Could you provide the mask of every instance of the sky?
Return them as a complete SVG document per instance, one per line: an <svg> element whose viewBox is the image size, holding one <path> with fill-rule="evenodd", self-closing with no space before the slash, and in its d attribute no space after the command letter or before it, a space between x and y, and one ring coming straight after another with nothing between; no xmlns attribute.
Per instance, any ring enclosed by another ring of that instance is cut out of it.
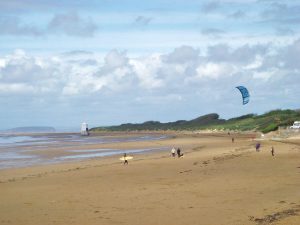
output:
<svg viewBox="0 0 300 225"><path fill-rule="evenodd" d="M9 0L0 0L0 105L0 130L14 127L27 126L79 127L84 120L91 127L113 125L124 123L137 123L152 120L164 122L192 119L210 113L218 113L220 117L226 119L252 113L260 114L276 109L300 109L300 0L177 0ZM235 87L241 85L247 87L250 93L250 102L243 106L241 95Z"/></svg>

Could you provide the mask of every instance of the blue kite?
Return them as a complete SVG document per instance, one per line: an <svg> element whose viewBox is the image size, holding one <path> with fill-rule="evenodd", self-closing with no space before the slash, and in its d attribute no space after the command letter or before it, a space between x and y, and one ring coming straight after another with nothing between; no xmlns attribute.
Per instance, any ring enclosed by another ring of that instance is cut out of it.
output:
<svg viewBox="0 0 300 225"><path fill-rule="evenodd" d="M243 105L247 104L249 102L250 98L249 92L248 92L247 88L246 88L243 86L237 86L236 88L241 92L243 100Z"/></svg>

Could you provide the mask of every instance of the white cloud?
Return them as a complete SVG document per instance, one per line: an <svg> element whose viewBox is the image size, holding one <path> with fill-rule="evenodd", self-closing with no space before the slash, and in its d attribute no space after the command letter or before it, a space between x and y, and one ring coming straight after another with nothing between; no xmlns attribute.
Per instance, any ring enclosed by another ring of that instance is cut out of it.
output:
<svg viewBox="0 0 300 225"><path fill-rule="evenodd" d="M273 55L264 54L266 46L242 46L238 48L232 48L226 45L218 45L210 47L206 54L200 54L199 50L189 46L183 46L177 48L169 54L155 54L144 57L130 58L123 52L115 50L110 51L103 59L99 59L96 54L79 54L75 52L61 55L45 57L34 57L27 54L22 50L18 50L13 54L0 58L1 65L0 70L0 81L5 84L17 86L7 86L16 88L5 88L6 92L20 88L30 86L30 88L26 88L27 92L48 94L46 92L51 92L68 96L73 96L89 95L96 92L102 93L113 92L119 93L138 89L148 92L152 90L163 91L175 89L180 86L184 89L188 89L190 84L195 81L199 82L203 79L213 81L223 79L230 79L238 74L244 73L249 75L243 77L249 81L252 77L256 79L267 80L271 78L280 71L282 66L277 68L273 61L283 61L286 70L288 66L293 69L282 57L282 52L295 54L299 42L295 42L294 44L273 52ZM94 63L84 63L88 60Z"/></svg>
<svg viewBox="0 0 300 225"><path fill-rule="evenodd" d="M136 96L135 101L139 103L143 103L146 102L157 105L162 104L173 102L178 102L183 101L183 97L181 95L175 94L165 94L167 95L159 96L155 96L137 97Z"/></svg>
<svg viewBox="0 0 300 225"><path fill-rule="evenodd" d="M1 68L5 67L6 63L6 60L4 59L0 59L0 68Z"/></svg>
<svg viewBox="0 0 300 225"><path fill-rule="evenodd" d="M174 51L169 54L163 56L163 60L169 63L184 63L193 61L198 59L200 51L198 49L194 49L193 47L185 45L174 49Z"/></svg>
<svg viewBox="0 0 300 225"><path fill-rule="evenodd" d="M256 55L255 58L252 63L250 63L243 67L242 68L246 70L257 69L263 65L263 57L260 55Z"/></svg>
<svg viewBox="0 0 300 225"><path fill-rule="evenodd" d="M14 83L10 84L0 84L0 93L20 94L25 94L34 92L37 90L34 87L26 84L18 83Z"/></svg>
<svg viewBox="0 0 300 225"><path fill-rule="evenodd" d="M251 104L255 104L257 109L264 110L272 106L288 108L293 103L294 99L289 93L300 96L297 87L300 81L299 73L300 69L296 63L299 40L287 46L265 45L243 45L239 47L233 47L229 45L219 45L211 46L202 52L198 49L190 46L179 47L166 54L151 54L147 56L133 57L128 56L125 51L112 50L103 57L99 57L98 53L87 53L71 52L62 54L46 56L34 56L23 51L19 50L9 55L0 57L0 96L8 96L9 102L20 101L25 98L28 104L41 104L45 106L50 103L54 108L64 104L71 108L85 107L106 105L108 111L122 106L122 110L130 112L134 109L144 111L160 105L158 112L168 112L179 107L183 109L200 110L199 114L218 112L223 106L227 115L233 114L240 100L234 86L243 85L248 87L251 92ZM274 88L281 91L275 93ZM290 57L296 57L293 62ZM205 109L201 108L205 104Z"/></svg>
<svg viewBox="0 0 300 225"><path fill-rule="evenodd" d="M253 78L257 79L261 79L265 81L267 81L271 78L277 73L280 71L274 69L273 70L260 72L254 72L253 77Z"/></svg>
<svg viewBox="0 0 300 225"><path fill-rule="evenodd" d="M232 76L233 74L236 70L234 66L232 65L222 63L216 64L218 63L208 63L201 65L196 69L198 78L206 77L216 79L220 77L221 76Z"/></svg>
<svg viewBox="0 0 300 225"><path fill-rule="evenodd" d="M142 88L148 89L159 88L163 86L164 84L163 80L158 77L159 69L163 66L160 56L154 55L149 57L136 59L131 59L130 61L130 65L132 65L133 71L136 75L139 81L139 86Z"/></svg>
<svg viewBox="0 0 300 225"><path fill-rule="evenodd" d="M128 59L126 55L126 52L120 52L116 50L111 50L106 56L104 60L105 60L105 67L108 69L112 69L120 67L126 66L128 62Z"/></svg>
<svg viewBox="0 0 300 225"><path fill-rule="evenodd" d="M93 54L87 54L69 53L67 57L63 55L40 57L34 57L27 54L23 50L18 50L13 54L0 58L1 65L0 70L0 79L2 83L13 84L26 84L35 87L35 93L39 91L53 89L53 92L74 96L83 94L84 95L96 92L109 91L113 92L128 91L133 87L148 90L160 90L172 88L181 85L188 85L185 81L195 79L200 80L204 78L214 80L228 78L239 73L249 73L248 79L253 78L265 80L271 78L280 67L276 68L274 63L269 63L270 60L274 61L284 61L284 67L295 68L287 64L288 59L282 59L282 52L296 54L298 42L274 52L272 56L265 53L265 46L242 46L238 48L232 48L226 45L222 46L218 45L210 47L207 54L200 54L199 50L189 46L183 46L177 48L169 54L155 54L144 57L131 58L127 56L125 52L114 50L108 52L104 59L99 59L97 55ZM88 60L94 63L84 63Z"/></svg>

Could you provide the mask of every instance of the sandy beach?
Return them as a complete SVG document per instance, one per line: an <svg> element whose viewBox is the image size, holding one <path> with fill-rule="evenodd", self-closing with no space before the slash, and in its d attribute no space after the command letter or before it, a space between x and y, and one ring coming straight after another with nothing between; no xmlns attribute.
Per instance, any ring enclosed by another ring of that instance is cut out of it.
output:
<svg viewBox="0 0 300 225"><path fill-rule="evenodd" d="M261 152L255 152L255 146L256 142L251 134L203 133L199 134L187 133L172 133L168 139L133 142L126 142L88 145L87 149L100 148L140 148L170 146L180 147L185 155L181 158L171 158L170 149L162 151L153 151L135 155L128 165L123 165L119 159L122 155L49 165L39 165L22 168L12 168L0 170L0 224L21 225L60 224L65 225L79 225L88 224L115 225L119 224L130 225L186 225L190 224L209 225L262 225L266 224L287 225L300 225L300 140L296 139L276 141L268 140L261 140ZM48 156L55 154L63 155L62 151L49 148L42 153ZM271 146L275 147L275 157L270 154ZM232 134L235 139L234 144L231 140Z"/></svg>

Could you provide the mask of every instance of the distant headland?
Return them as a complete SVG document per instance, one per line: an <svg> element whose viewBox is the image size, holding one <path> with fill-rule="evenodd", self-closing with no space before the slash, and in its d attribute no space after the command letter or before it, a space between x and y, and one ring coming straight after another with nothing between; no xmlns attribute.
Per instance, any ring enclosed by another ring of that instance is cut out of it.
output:
<svg viewBox="0 0 300 225"><path fill-rule="evenodd" d="M47 126L29 126L27 127L17 127L6 130L3 132L12 133L51 133L56 131L55 128Z"/></svg>
<svg viewBox="0 0 300 225"><path fill-rule="evenodd" d="M207 129L214 130L227 130L250 131L259 131L265 133L276 130L282 126L288 126L292 125L294 121L300 120L300 110L291 110L273 110L263 114L262 115L250 114L226 120L225 119L221 119L217 113L213 113L201 116L197 118L190 120L180 120L173 122L162 123L158 121L149 121L142 123L135 123L137 124L130 123L122 124L117 126L97 127L91 129L91 131L124 131L147 130L203 130Z"/></svg>

